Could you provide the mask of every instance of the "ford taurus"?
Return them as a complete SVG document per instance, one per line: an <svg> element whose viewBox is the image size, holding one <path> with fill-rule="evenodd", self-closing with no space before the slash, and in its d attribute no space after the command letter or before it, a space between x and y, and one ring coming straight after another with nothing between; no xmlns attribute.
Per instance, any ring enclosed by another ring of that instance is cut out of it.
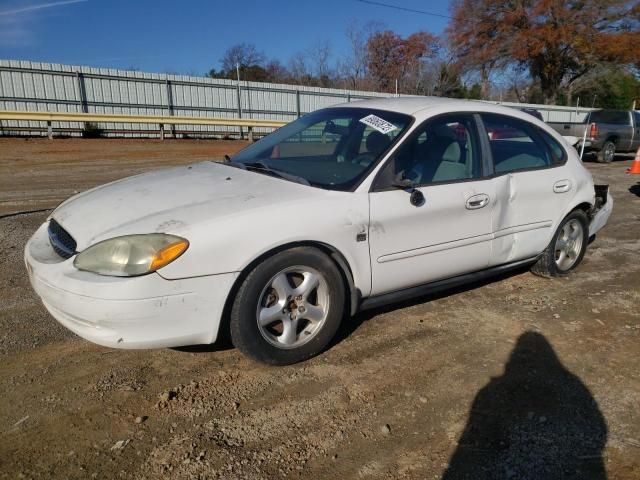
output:
<svg viewBox="0 0 640 480"><path fill-rule="evenodd" d="M575 151L560 135L529 114L479 102L429 98L394 98L355 102L312 112L272 133L223 162L207 162L161 170L124 179L78 194L59 205L26 244L25 260L32 286L54 318L77 334L100 345L122 348L168 347L214 343L222 331L228 331L235 346L253 358L271 364L289 364L309 358L326 348L343 320L358 311L528 265L536 273L551 277L569 274L581 262L591 237L605 225L614 204L606 186L596 185Z"/></svg>

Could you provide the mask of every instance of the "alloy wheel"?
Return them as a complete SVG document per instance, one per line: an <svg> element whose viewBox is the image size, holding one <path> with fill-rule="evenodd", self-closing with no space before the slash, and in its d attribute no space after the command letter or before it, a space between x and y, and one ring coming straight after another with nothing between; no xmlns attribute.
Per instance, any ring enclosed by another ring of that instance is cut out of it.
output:
<svg viewBox="0 0 640 480"><path fill-rule="evenodd" d="M324 276L314 269L303 266L297 266L284 269L271 278L261 293L256 313L256 319L259 330L264 339L277 348L289 349L298 347L310 341L321 329L326 320L330 303L328 284Z"/></svg>
<svg viewBox="0 0 640 480"><path fill-rule="evenodd" d="M576 219L572 219L564 224L557 238L555 245L555 262L558 269L562 271L568 271L575 264L579 257L582 250L584 239L584 233L582 223Z"/></svg>

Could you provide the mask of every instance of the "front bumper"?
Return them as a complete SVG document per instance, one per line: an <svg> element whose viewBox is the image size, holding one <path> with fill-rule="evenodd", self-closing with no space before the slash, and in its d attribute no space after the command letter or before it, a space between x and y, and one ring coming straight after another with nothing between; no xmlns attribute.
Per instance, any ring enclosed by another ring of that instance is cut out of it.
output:
<svg viewBox="0 0 640 480"><path fill-rule="evenodd" d="M55 253L49 243L45 222L27 243L24 257L32 286L51 315L63 325L83 338L104 346L120 348L158 348L211 343L216 340L225 302L238 273L231 273L176 280L166 280L158 273L137 277L110 277L77 270L73 265L73 259L64 260Z"/></svg>

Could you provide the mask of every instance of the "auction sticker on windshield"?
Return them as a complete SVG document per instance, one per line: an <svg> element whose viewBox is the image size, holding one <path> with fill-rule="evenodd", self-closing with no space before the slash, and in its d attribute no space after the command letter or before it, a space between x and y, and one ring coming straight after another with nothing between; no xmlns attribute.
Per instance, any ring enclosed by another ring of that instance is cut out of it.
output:
<svg viewBox="0 0 640 480"><path fill-rule="evenodd" d="M397 127L389 122L375 115L372 114L360 119L360 122L371 127L384 134L391 132L397 129Z"/></svg>

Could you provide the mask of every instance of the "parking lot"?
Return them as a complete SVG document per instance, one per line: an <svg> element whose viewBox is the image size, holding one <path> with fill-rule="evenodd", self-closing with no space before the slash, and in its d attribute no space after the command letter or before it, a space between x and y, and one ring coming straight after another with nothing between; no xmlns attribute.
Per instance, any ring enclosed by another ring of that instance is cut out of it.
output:
<svg viewBox="0 0 640 480"><path fill-rule="evenodd" d="M113 350L93 345L65 330L45 311L29 286L22 259L23 245L55 205L74 193L108 181L155 168L223 157L243 147L243 142L215 140L158 141L154 140L0 139L0 241L6 251L0 258L0 458L0 479L29 478L494 478L559 478L634 479L640 478L640 222L640 176L625 175L631 157L620 157L610 164L587 163L597 182L610 184L616 204L608 226L594 239L580 268L564 279L546 280L522 270L494 280L360 314L344 323L334 344L322 355L299 365L275 368L256 364L226 345L143 351Z"/></svg>

